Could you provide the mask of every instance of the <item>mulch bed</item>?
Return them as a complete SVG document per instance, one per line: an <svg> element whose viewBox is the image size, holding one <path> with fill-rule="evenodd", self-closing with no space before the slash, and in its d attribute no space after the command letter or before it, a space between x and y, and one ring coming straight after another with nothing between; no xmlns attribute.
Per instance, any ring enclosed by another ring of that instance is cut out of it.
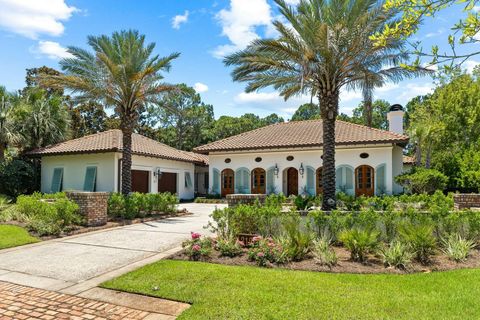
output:
<svg viewBox="0 0 480 320"><path fill-rule="evenodd" d="M470 257L465 262L457 263L439 252L438 254L433 257L431 263L427 265L423 265L413 261L406 270L402 270L394 268L385 268L380 258L373 255L370 255L366 263L362 263L351 261L349 251L342 247L334 247L338 260L337 265L331 268L317 264L312 257L296 262L291 262L281 265L271 264L267 267L295 270L326 272L337 273L372 274L382 273L393 274L403 274L412 273L454 270L455 269L480 268L480 250L472 250ZM241 266L245 265L250 266L256 266L256 263L248 260L246 248L243 254L233 258L220 256L219 252L214 250L208 260L203 260L206 262L218 264ZM183 250L169 257L168 259L177 260L190 260Z"/></svg>

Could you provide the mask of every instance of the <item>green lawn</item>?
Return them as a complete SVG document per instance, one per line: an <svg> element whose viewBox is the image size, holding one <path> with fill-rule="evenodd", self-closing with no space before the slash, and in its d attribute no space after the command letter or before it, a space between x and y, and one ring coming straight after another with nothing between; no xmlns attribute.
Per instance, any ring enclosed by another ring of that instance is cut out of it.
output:
<svg viewBox="0 0 480 320"><path fill-rule="evenodd" d="M172 261L166 260L149 265L103 284L104 287L192 303L192 307L183 313L179 319L477 319L480 314L480 270L460 270L438 273L403 275L370 275L336 274L218 265L196 262Z"/></svg>
<svg viewBox="0 0 480 320"><path fill-rule="evenodd" d="M3 249L23 245L36 242L40 241L37 238L33 237L24 229L20 227L11 225L0 225L0 249Z"/></svg>

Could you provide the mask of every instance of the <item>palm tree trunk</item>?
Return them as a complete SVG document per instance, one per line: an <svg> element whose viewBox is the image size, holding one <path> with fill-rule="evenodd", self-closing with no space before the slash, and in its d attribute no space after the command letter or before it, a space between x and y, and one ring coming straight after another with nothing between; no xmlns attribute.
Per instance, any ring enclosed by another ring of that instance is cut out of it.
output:
<svg viewBox="0 0 480 320"><path fill-rule="evenodd" d="M122 120L121 128L122 132L123 149L122 152L122 172L121 191L123 195L128 195L132 190L131 186L132 182L131 177L132 155L132 140L133 126L133 122L129 120Z"/></svg>
<svg viewBox="0 0 480 320"><path fill-rule="evenodd" d="M336 208L336 194L335 171L335 124L338 111L339 94L337 91L333 92L327 92L329 91L319 93L319 97L320 113L322 118L323 132L323 164L322 173L323 193L322 210L329 211Z"/></svg>
<svg viewBox="0 0 480 320"><path fill-rule="evenodd" d="M4 161L5 159L5 148L6 150L4 143L0 142L0 163Z"/></svg>
<svg viewBox="0 0 480 320"><path fill-rule="evenodd" d="M372 127L373 120L372 109L372 101L371 99L367 99L364 103L365 121L366 126L371 127Z"/></svg>

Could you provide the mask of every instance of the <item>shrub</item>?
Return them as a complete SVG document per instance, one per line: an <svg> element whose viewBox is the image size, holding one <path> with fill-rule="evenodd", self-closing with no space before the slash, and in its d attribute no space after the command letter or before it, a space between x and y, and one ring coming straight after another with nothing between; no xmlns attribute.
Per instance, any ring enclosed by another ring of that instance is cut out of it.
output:
<svg viewBox="0 0 480 320"><path fill-rule="evenodd" d="M231 239L218 239L215 245L215 249L220 252L221 256L232 257L238 256L239 255L243 252L241 243L235 239L233 238L229 238Z"/></svg>
<svg viewBox="0 0 480 320"><path fill-rule="evenodd" d="M146 194L135 192L127 196L125 196L120 193L112 193L109 198L108 203L108 213L110 216L115 218L130 219L141 217L155 213L174 213L176 209L176 204L178 204L178 200L176 196L170 193Z"/></svg>
<svg viewBox="0 0 480 320"><path fill-rule="evenodd" d="M332 240L326 237L321 237L321 238L313 242L312 252L314 259L316 263L321 265L325 265L331 268L332 267L337 264L337 257L335 252L330 245Z"/></svg>
<svg viewBox="0 0 480 320"><path fill-rule="evenodd" d="M399 232L401 238L403 242L409 246L415 255L416 260L424 264L429 263L431 256L435 254L436 246L436 240L433 234L433 228L431 225L423 224L418 225L410 223L406 223L400 227Z"/></svg>
<svg viewBox="0 0 480 320"><path fill-rule="evenodd" d="M448 178L447 176L437 170L433 169L417 168L411 172L400 175L395 178L396 182L403 186L407 191L414 193L422 193L433 194L437 190L443 190L447 186Z"/></svg>
<svg viewBox="0 0 480 320"><path fill-rule="evenodd" d="M392 267L400 269L406 269L410 263L413 256L408 246L399 241L392 241L389 245L383 248L380 253L383 262L386 267Z"/></svg>
<svg viewBox="0 0 480 320"><path fill-rule="evenodd" d="M17 199L17 204L16 208L27 224L27 228L37 233L41 236L48 235L57 235L76 224L80 224L83 218L78 213L79 206L74 202L67 199L63 193L53 195L45 195L44 198L55 199L51 202L44 201L43 197L40 193L36 193L31 196L19 196Z"/></svg>
<svg viewBox="0 0 480 320"><path fill-rule="evenodd" d="M289 260L298 261L303 259L310 251L312 247L313 239L313 234L308 227L303 227L301 223L301 219L297 216L289 216L284 219L283 223L284 235L280 238L286 254Z"/></svg>
<svg viewBox="0 0 480 320"><path fill-rule="evenodd" d="M271 237L265 238L258 236L259 237L254 237L252 245L248 252L248 257L250 261L254 261L260 266L266 266L268 262L273 263L283 263L287 261L287 257L283 247L280 242L275 242Z"/></svg>
<svg viewBox="0 0 480 320"><path fill-rule="evenodd" d="M192 260L197 261L201 259L207 259L210 255L212 251L212 239L207 237L202 238L200 234L192 232L191 235L191 239L183 242L182 246L184 249L187 256Z"/></svg>
<svg viewBox="0 0 480 320"><path fill-rule="evenodd" d="M378 237L379 235L378 231L356 228L351 229L343 231L340 235L339 239L350 252L352 260L362 262L366 261L367 255L369 253L376 249L379 243Z"/></svg>
<svg viewBox="0 0 480 320"><path fill-rule="evenodd" d="M448 257L456 262L464 262L468 257L470 253L475 247L475 242L461 237L459 234L453 234L442 240L444 246L443 251Z"/></svg>
<svg viewBox="0 0 480 320"><path fill-rule="evenodd" d="M9 161L0 162L0 192L11 197L16 197L22 194L29 194L38 188L37 181L39 181L35 172L33 164L29 161L25 161L21 159L16 159Z"/></svg>

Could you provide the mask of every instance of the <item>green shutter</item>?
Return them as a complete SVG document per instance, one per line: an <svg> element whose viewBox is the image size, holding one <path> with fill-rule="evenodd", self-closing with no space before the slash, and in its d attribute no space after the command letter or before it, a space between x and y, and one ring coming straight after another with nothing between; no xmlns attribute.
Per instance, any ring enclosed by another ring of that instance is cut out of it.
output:
<svg viewBox="0 0 480 320"><path fill-rule="evenodd" d="M336 191L339 192L345 192L344 187L343 177L344 175L344 167L340 167L336 169Z"/></svg>
<svg viewBox="0 0 480 320"><path fill-rule="evenodd" d="M86 191L94 192L96 188L96 177L97 167L87 167L85 177L83 190Z"/></svg>
<svg viewBox="0 0 480 320"><path fill-rule="evenodd" d="M354 195L354 174L352 168L348 167L349 166L342 165L336 169L336 188L337 192L343 192L347 194Z"/></svg>
<svg viewBox="0 0 480 320"><path fill-rule="evenodd" d="M219 185L220 175L218 170L217 169L213 169L213 174L212 189L214 194L220 194Z"/></svg>
<svg viewBox="0 0 480 320"><path fill-rule="evenodd" d="M190 188L192 187L192 183L191 179L190 172L185 172L185 186L186 188Z"/></svg>
<svg viewBox="0 0 480 320"><path fill-rule="evenodd" d="M250 182L249 173L248 169L244 168L240 168L236 170L235 175L235 192L238 193L242 194L246 194L250 192Z"/></svg>
<svg viewBox="0 0 480 320"><path fill-rule="evenodd" d="M315 195L315 170L311 167L307 166L306 171L307 176L306 177L306 191L307 191L309 195Z"/></svg>
<svg viewBox="0 0 480 320"><path fill-rule="evenodd" d="M53 174L52 182L51 187L51 192L54 193L62 191L63 183L63 168L55 168Z"/></svg>
<svg viewBox="0 0 480 320"><path fill-rule="evenodd" d="M375 175L376 179L376 195L381 195L386 193L386 164L381 164L383 165L379 165L376 169Z"/></svg>
<svg viewBox="0 0 480 320"><path fill-rule="evenodd" d="M266 188L267 194L276 193L274 181L274 169L273 167L269 169L268 169L266 173L267 185L266 183L267 190Z"/></svg>

